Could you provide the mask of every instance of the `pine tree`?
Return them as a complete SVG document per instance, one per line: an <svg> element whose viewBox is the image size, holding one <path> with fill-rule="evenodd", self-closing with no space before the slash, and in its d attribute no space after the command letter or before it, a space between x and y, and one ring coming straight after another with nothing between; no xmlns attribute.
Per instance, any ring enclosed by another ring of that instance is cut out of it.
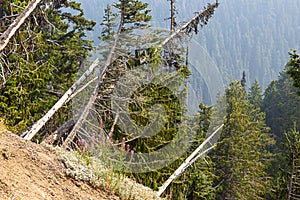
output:
<svg viewBox="0 0 300 200"><path fill-rule="evenodd" d="M227 112L227 116L225 120L225 126L221 135L219 144L214 154L213 160L216 164L216 175L219 177L215 183L219 188L219 192L217 194L217 199L262 199L268 189L269 183L268 177L265 171L266 164L265 162L269 154L266 149L267 145L271 143L264 120L264 114L260 112L251 104L247 98L247 95L242 85L238 82L232 82L226 92Z"/></svg>
<svg viewBox="0 0 300 200"><path fill-rule="evenodd" d="M113 6L119 10L122 18L121 21L123 21L122 29L123 31L132 29L140 27L147 26L147 24L145 24L151 20L151 16L148 14L152 11L148 9L147 10L148 4L149 3L145 3L139 0L119 0L119 3L115 3Z"/></svg>
<svg viewBox="0 0 300 200"><path fill-rule="evenodd" d="M262 106L262 111L266 113L266 121L267 125L271 128L272 133L275 135L277 143L277 147L281 149L280 145L285 139L283 133L291 128L295 122L298 130L300 122L300 115L300 103L299 105L300 98L297 94L297 89L293 85L293 81L290 76L283 71L280 75L278 80L275 80L270 83L265 92L263 101Z"/></svg>
<svg viewBox="0 0 300 200"><path fill-rule="evenodd" d="M285 140L283 144L285 150L281 153L277 154L277 159L280 159L280 162L278 162L278 168L276 172L276 176L273 182L273 191L272 195L270 199L281 199L294 200L299 199L300 195L300 169L299 171L300 165L300 133L296 130L296 126L285 133Z"/></svg>
<svg viewBox="0 0 300 200"><path fill-rule="evenodd" d="M245 89L246 85L246 74L244 70L243 72L241 82L241 84Z"/></svg>
<svg viewBox="0 0 300 200"><path fill-rule="evenodd" d="M91 41L84 39L85 32L92 29L95 23L84 18L83 13L79 3L64 1L59 2L45 1L36 9L14 36L10 42L1 53L1 61L3 80L0 93L0 114L4 117L9 128L17 133L22 131L43 115L45 111L49 109L73 82L77 76L77 73L82 61L88 56L92 46ZM25 7L29 1L14 1L14 5L10 5L12 2L6 1L7 7L13 10L6 10L8 16L18 13L22 11L21 7ZM48 124L49 131L54 128L63 120L69 117L69 112L66 107L62 112L58 114L53 122ZM8 24L12 23L9 18L5 18L5 25L0 27L1 31L6 29ZM76 15L69 12L71 10L78 11ZM62 11L62 7L70 8Z"/></svg>
<svg viewBox="0 0 300 200"><path fill-rule="evenodd" d="M293 52L289 52L290 58L290 60L287 65L287 74L289 74L292 78L294 82L293 83L294 86L298 88L300 88L300 57L296 50L293 50ZM298 91L299 96L300 95L300 91Z"/></svg>
<svg viewBox="0 0 300 200"><path fill-rule="evenodd" d="M248 96L250 103L254 105L255 109L261 108L263 99L263 95L262 90L259 84L257 79L255 79L255 81L250 88Z"/></svg>
<svg viewBox="0 0 300 200"><path fill-rule="evenodd" d="M213 173L215 169L215 165L211 159L207 154L203 159L199 159L185 174L187 180L188 180L185 184L185 198L188 199L211 200L215 199L216 195L216 190L213 186L213 182L216 177ZM211 118L213 110L213 106L206 106L200 103L199 108L199 112L197 118L199 118L198 130L191 149L192 150L196 149L203 141L205 138L211 125Z"/></svg>
<svg viewBox="0 0 300 200"><path fill-rule="evenodd" d="M105 40L109 39L114 36L116 32L114 30L115 26L116 28L116 24L115 20L117 19L117 14L113 12L111 6L108 4L106 8L104 10L103 22L99 25L103 26L103 31L102 29L101 36L99 37L101 40Z"/></svg>

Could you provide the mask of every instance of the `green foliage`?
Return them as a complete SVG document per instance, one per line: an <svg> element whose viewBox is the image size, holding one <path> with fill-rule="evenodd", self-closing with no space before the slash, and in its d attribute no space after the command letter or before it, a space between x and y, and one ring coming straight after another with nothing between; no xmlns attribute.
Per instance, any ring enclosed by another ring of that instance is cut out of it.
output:
<svg viewBox="0 0 300 200"><path fill-rule="evenodd" d="M262 104L263 98L263 93L261 88L259 84L257 79L255 79L255 82L250 88L248 96L250 103L254 105L255 109L260 109Z"/></svg>
<svg viewBox="0 0 300 200"><path fill-rule="evenodd" d="M216 195L216 190L213 186L213 182L216 177L213 173L215 169L215 165L209 156L205 156L204 158L201 158L194 163L183 175L187 181L185 184L185 188L184 193L186 199L198 199L209 200L215 199ZM191 154L204 140L211 124L211 118L213 110L213 107L206 106L200 103L199 108L199 112L196 118L199 120L197 134L193 141L193 143L188 154Z"/></svg>
<svg viewBox="0 0 300 200"><path fill-rule="evenodd" d="M108 4L106 8L104 10L103 22L100 25L104 26L102 32L101 31L101 36L99 37L101 40L105 40L109 39L114 36L115 32L114 29L116 26L115 20L117 19L117 14L115 13L113 13L111 6Z"/></svg>
<svg viewBox="0 0 300 200"><path fill-rule="evenodd" d="M293 80L288 76L284 70L280 75L278 80L275 80L271 82L265 92L262 107L262 111L266 112L266 121L267 125L271 128L272 133L276 136L277 146L280 149L280 144L285 140L284 132L293 127L295 121L298 129L300 122L300 103L299 105L300 98L297 94L297 89L293 85Z"/></svg>
<svg viewBox="0 0 300 200"><path fill-rule="evenodd" d="M1 65L4 67L6 75L6 82L0 91L0 115L5 118L9 128L17 133L22 131L42 116L74 82L77 76L77 72L82 61L88 56L92 46L91 41L84 39L86 31L91 30L96 23L85 19L79 3L66 1L60 2L45 1L39 5L37 9L16 34L1 55ZM66 119L69 115L68 109L64 108L61 113L55 116L54 121L49 129L57 127L58 123ZM19 1L15 0L14 4L24 7L28 1ZM12 10L8 15L22 11ZM71 9L76 14L70 14ZM69 9L60 9L64 7ZM2 29L7 27L0 27ZM11 5L12 8L16 7Z"/></svg>
<svg viewBox="0 0 300 200"><path fill-rule="evenodd" d="M300 89L300 57L296 50L293 50L293 52L289 52L290 58L290 60L287 65L287 74L289 74L292 78L294 82L293 81L293 85L299 89ZM300 91L298 91L299 96L300 95Z"/></svg>
<svg viewBox="0 0 300 200"><path fill-rule="evenodd" d="M265 92L262 106L262 110L266 112L266 119L267 125L271 127L271 130L275 137L276 141L276 145L271 148L275 157L268 169L268 173L273 177L271 193L267 197L267 199L293 199L288 193L291 187L290 183L297 182L297 175L299 178L299 174L295 174L295 179L291 180L292 163L290 159L292 158L291 152L297 153L293 144L298 136L296 131L299 127L300 119L300 111L299 113L300 106L299 102L300 98L297 94L297 89L293 84L293 80L288 73L291 73L292 67L296 65L297 56L294 50L294 54L290 53L291 59L288 63L285 70L280 74L279 79L271 82ZM294 126L294 130L290 128ZM297 193L294 190L293 193Z"/></svg>
<svg viewBox="0 0 300 200"><path fill-rule="evenodd" d="M243 87L239 82L235 81L230 84L230 87L226 90L227 114L225 121L225 125L222 132L219 145L214 153L213 160L216 164L216 174L218 178L215 183L221 189L217 194L217 199L263 199L263 198L269 187L269 179L265 171L266 165L266 159L271 155L267 150L267 146L271 144L272 141L267 133L268 129L265 124L264 119L265 116L249 102L247 95Z"/></svg>
<svg viewBox="0 0 300 200"><path fill-rule="evenodd" d="M119 3L115 3L113 6L119 10L121 15L123 18L123 23L124 23L122 27L123 31L127 29L126 24L130 26L129 29L146 26L145 22L149 22L152 17L148 14L152 11L148 9L147 10L148 4L149 3L143 3L142 1L138 0L119 0Z"/></svg>
<svg viewBox="0 0 300 200"><path fill-rule="evenodd" d="M300 164L300 133L296 130L296 126L285 133L285 140L282 144L285 150L278 154L277 153L278 165L279 165L273 183L273 192L270 197L270 199L282 199L295 200L299 198L300 192L300 170L299 172Z"/></svg>

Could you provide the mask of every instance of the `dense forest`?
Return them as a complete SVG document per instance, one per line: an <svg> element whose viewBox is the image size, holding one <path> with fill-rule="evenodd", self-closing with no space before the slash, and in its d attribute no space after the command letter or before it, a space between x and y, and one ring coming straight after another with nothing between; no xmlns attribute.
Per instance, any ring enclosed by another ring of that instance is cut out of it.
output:
<svg viewBox="0 0 300 200"><path fill-rule="evenodd" d="M202 52L201 58L203 66L216 67L222 73L224 86L228 85L231 80L240 78L240 74L246 70L247 79L249 83L254 83L256 78L264 90L270 82L278 77L279 72L281 72L288 58L287 52L292 48L300 49L300 42L298 34L300 30L299 25L300 18L299 9L299 2L296 0L290 0L286 1L280 0L258 1L260 0L248 1L232 0L230 1L220 1L220 6L214 17L214 22L198 33L193 39L197 41L197 51ZM169 14L169 2L164 0L146 0L151 10L152 19L151 24L156 27L168 29L169 23L167 19ZM200 11L207 2L204 0L182 0L176 2L176 9L179 11L176 18L178 23L181 24L193 16L194 12ZM98 22L102 21L103 11L99 8L107 5L112 1L104 0L100 2L96 1L79 1L86 12L85 16ZM89 36L97 41L97 35L93 31ZM101 31L101 26L95 26L96 32Z"/></svg>
<svg viewBox="0 0 300 200"><path fill-rule="evenodd" d="M164 0L146 1L138 0L94 1L82 2L47 0L41 1L35 9L5 45L10 28L31 4L29 0L0 1L0 45L4 47L0 54L0 118L4 120L9 129L27 139L75 150L86 159L93 156L109 168L157 191L159 195L171 199L288 199L300 199L300 58L296 48L300 49L298 33L300 29L299 3L295 0L285 1L225 1L219 2Z"/></svg>

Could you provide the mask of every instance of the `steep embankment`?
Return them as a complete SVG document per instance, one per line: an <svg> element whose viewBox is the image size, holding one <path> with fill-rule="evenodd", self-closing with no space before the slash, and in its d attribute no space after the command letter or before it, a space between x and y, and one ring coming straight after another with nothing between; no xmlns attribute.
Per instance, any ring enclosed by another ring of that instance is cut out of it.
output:
<svg viewBox="0 0 300 200"><path fill-rule="evenodd" d="M156 199L155 194L152 190L123 177L121 178L116 175L109 173L103 167L100 172L94 173L92 167L86 166L81 162L79 158L75 153L65 152L59 149L55 149L51 147L46 148L45 146L26 141L19 137L5 130L4 126L0 124L0 199L18 199L27 200L42 199L77 200L126 199Z"/></svg>
<svg viewBox="0 0 300 200"><path fill-rule="evenodd" d="M120 199L116 196L112 195L107 191L94 188L88 184L81 181L76 181L66 177L64 173L65 169L63 163L58 160L56 155L47 150L40 145L25 141L17 136L10 133L2 133L0 135L0 150L1 154L0 161L0 199L62 199Z"/></svg>

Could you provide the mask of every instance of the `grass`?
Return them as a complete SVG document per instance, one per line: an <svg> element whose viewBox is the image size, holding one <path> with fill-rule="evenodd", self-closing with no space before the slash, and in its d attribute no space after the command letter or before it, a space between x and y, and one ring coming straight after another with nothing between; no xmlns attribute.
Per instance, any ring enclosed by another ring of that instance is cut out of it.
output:
<svg viewBox="0 0 300 200"><path fill-rule="evenodd" d="M49 149L59 155L59 160L64 164L66 168L65 172L67 176L71 177L76 180L84 181L90 183L92 186L97 187L110 192L118 196L122 199L135 200L155 200L164 199L157 196L156 192L149 188L135 182L121 174L114 173L112 169L107 168L98 160L92 157L87 158L83 156L76 152L67 152L57 147L52 147L54 146L44 145Z"/></svg>

